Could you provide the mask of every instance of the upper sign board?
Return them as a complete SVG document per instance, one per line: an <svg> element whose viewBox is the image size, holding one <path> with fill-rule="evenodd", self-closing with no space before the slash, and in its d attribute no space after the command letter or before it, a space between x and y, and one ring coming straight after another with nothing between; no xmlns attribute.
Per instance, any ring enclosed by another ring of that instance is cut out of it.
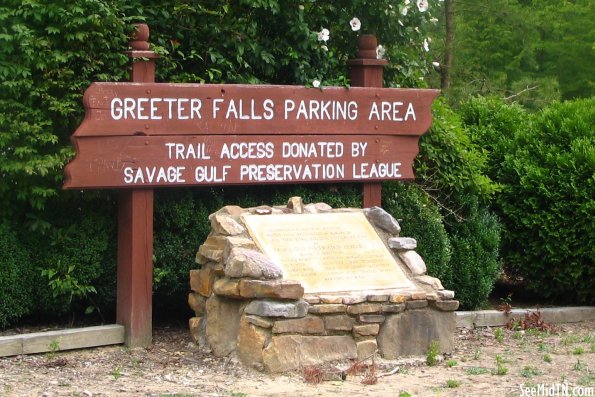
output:
<svg viewBox="0 0 595 397"><path fill-rule="evenodd" d="M171 135L282 134L327 134L356 135L376 134L399 135L421 135L430 127L431 119L430 106L438 91L432 90L352 87L348 88L332 87L320 89L297 86L183 84L135 83L93 83L86 91L84 97L86 117L74 136Z"/></svg>

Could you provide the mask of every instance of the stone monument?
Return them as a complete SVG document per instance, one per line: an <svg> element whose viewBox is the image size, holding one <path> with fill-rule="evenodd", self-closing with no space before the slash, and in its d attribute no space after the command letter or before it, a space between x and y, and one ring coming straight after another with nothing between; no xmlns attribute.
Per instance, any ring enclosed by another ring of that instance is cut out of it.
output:
<svg viewBox="0 0 595 397"><path fill-rule="evenodd" d="M323 203L305 205L299 197L291 197L287 205L271 207L265 206L244 209L236 206L227 206L210 215L212 230L195 257L200 269L190 271L190 292L188 302L195 315L189 322L192 337L201 349L212 351L217 356L236 355L245 365L271 372L282 372L331 361L349 359L365 359L376 352L388 359L411 355L424 355L432 341L437 341L441 352L451 352L456 321L453 311L459 307L453 291L445 290L439 280L426 274L425 263L416 251L416 240L400 236L400 226L392 216L379 207L360 209L346 208L334 209Z"/></svg>

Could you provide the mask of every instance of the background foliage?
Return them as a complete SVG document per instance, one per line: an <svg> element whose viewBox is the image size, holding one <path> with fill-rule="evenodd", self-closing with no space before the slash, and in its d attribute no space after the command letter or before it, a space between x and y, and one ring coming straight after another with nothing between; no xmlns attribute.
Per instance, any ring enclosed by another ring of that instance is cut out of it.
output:
<svg viewBox="0 0 595 397"><path fill-rule="evenodd" d="M467 0L446 0L452 3L454 11L454 44L451 87L447 92L452 104L464 102L469 96L484 95L496 95L509 101L519 102L534 110L558 100L565 100L580 97L587 98L593 95L595 88L593 65L595 61L595 50L593 46L595 27L592 22L595 17L595 2L588 0L493 0L484 2ZM430 52L436 62L444 59L444 24L442 19L435 27L434 36L438 37Z"/></svg>
<svg viewBox="0 0 595 397"><path fill-rule="evenodd" d="M150 24L152 47L162 55L157 68L158 82L311 84L316 78L324 85L349 85L346 61L355 56L357 35L375 33L390 62L385 73L385 86L425 87L433 82L440 67L443 34L441 1L431 0L425 12L412 0L342 0L334 2L270 0L132 1L79 0L46 2L5 0L0 7L0 240L4 254L0 262L0 328L28 314L38 317L77 314L90 304L113 316L115 293L116 196L114 192L61 192L63 166L73 154L69 138L82 119L81 95L91 82L128 80L126 49L133 21ZM486 2L456 1L456 42L452 89L434 106L434 126L422 140L416 165L417 180L410 184L388 183L383 192L384 206L402 221L403 234L416 237L431 274L440 277L447 288L454 289L466 309L483 304L501 268L499 249L502 245L505 268L536 282L530 287L548 296L588 301L593 298L583 286L568 293L573 284L593 278L592 224L593 200L593 150L592 101L553 106L534 116L519 106L492 99L468 99L469 95L494 94L536 109L559 98L588 97L593 94L592 67L593 2L586 1L547 0L542 2L501 0ZM290 195L301 195L306 202L324 201L335 207L362 205L358 186L346 185L329 186L288 186L217 189L157 189L155 207L155 309L177 307L185 311L188 270L194 266L194 253L208 232L207 215L225 204L251 205L284 203ZM545 292L536 287L549 279L556 280L556 292ZM361 20L363 29L354 33L348 24L354 16ZM322 28L330 29L329 41L317 40ZM52 290L47 283L54 280L64 288ZM585 215L577 222L568 222L575 213Z"/></svg>

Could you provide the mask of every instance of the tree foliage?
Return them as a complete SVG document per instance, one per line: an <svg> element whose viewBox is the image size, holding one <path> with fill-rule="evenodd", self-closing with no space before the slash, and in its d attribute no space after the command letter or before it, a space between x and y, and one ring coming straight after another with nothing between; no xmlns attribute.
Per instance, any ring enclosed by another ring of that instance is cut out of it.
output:
<svg viewBox="0 0 595 397"><path fill-rule="evenodd" d="M537 109L556 100L592 96L595 88L592 69L595 59L595 51L592 46L595 30L592 21L595 16L595 3L589 0L494 0L486 2L463 0L450 0L454 5L454 51L451 71L452 83L448 94L454 102L463 102L467 97L475 95L494 95L521 103L532 109ZM439 40L432 55L437 59L445 59L443 40ZM435 27L436 34L444 38L444 27L441 23Z"/></svg>

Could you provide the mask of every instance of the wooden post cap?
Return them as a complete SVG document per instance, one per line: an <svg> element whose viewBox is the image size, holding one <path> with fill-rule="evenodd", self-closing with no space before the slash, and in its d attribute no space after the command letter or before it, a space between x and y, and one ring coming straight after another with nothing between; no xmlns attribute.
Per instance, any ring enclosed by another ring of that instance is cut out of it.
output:
<svg viewBox="0 0 595 397"><path fill-rule="evenodd" d="M376 51L378 43L377 39L374 35L368 34L364 34L358 38L357 44L358 46L358 50L357 54L358 58L365 59L376 59L377 55Z"/></svg>
<svg viewBox="0 0 595 397"><path fill-rule="evenodd" d="M148 43L149 35L149 29L148 25L143 23L133 25L135 26L135 30L132 35L132 40L129 44L133 51L145 51L149 50L149 41Z"/></svg>

